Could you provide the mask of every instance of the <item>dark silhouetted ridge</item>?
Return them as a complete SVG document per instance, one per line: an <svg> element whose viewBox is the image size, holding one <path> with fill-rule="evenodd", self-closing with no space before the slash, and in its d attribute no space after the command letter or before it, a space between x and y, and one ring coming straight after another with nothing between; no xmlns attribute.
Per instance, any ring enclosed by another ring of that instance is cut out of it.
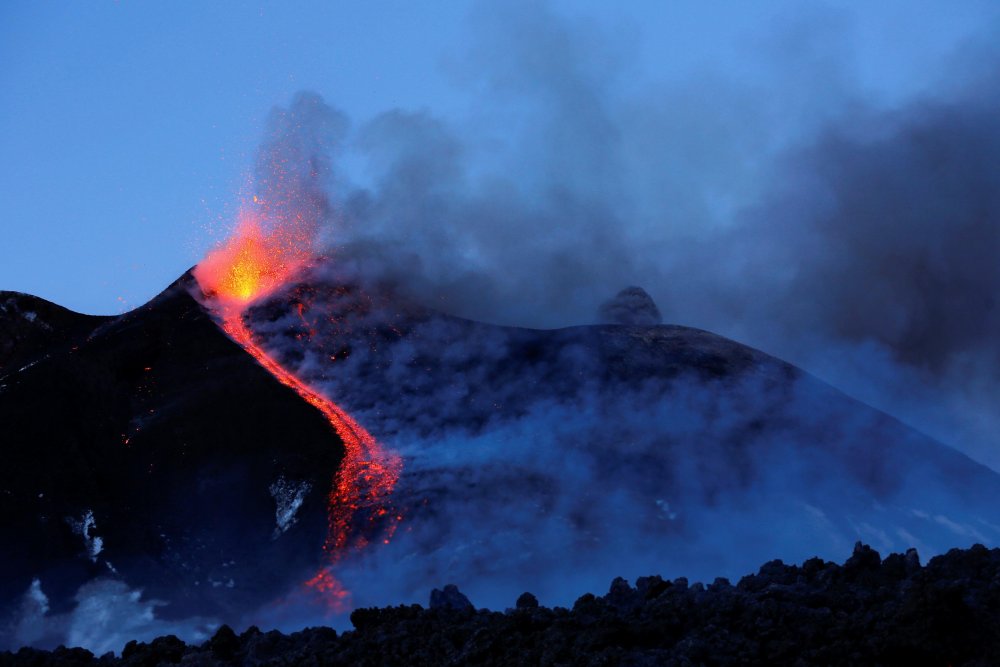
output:
<svg viewBox="0 0 1000 667"><path fill-rule="evenodd" d="M282 593L301 575L320 563L326 524L326 492L343 454L341 442L322 415L273 378L219 329L191 294L193 281L188 273L147 304L119 317L84 317L31 297L6 293L0 299L0 350L13 366L0 382L0 420L3 448L0 470L0 525L7 536L0 545L0 604L12 604L37 578L55 613L72 607L78 587L97 576L115 574L152 597L170 601L160 615L233 613ZM312 487L288 532L275 540L275 501L269 488L281 478ZM94 525L83 535L80 527L89 513ZM17 365L31 357L27 369Z"/></svg>
<svg viewBox="0 0 1000 667"><path fill-rule="evenodd" d="M634 585L616 578L605 595L584 594L570 609L521 604L504 612L438 604L359 609L350 616L355 629L341 634L326 627L311 628L288 635L251 628L238 635L226 625L201 645L188 645L171 635L146 643L128 642L118 659L110 655L97 660L88 650L60 648L52 652L27 649L0 655L0 664L15 666L72 665L281 665L304 664L329 665L748 665L993 665L1000 659L1000 553L978 545L966 550L954 549L922 566L915 551L885 557L859 543L843 566L815 558L794 566L773 560L735 584L721 578L708 585L654 576L639 578Z"/></svg>

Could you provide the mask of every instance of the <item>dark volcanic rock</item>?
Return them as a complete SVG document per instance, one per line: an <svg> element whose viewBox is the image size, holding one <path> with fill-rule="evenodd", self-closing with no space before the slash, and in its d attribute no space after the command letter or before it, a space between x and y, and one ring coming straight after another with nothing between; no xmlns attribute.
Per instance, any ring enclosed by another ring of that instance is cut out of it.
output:
<svg viewBox="0 0 1000 667"><path fill-rule="evenodd" d="M418 606L357 610L352 617L356 630L339 634L327 628L312 628L288 635L251 628L238 637L226 627L201 646L186 646L175 637L162 637L148 644L129 642L119 659L96 660L89 651L62 648L49 652L27 649L0 655L0 665L25 666L119 664L126 665L188 664L313 665L567 665L746 665L995 665L1000 656L1000 550L976 546L967 550L954 550L914 569L897 567L907 557L896 553L883 560L870 548L860 544L844 567L814 558L800 566L771 562L736 586L671 586L658 577L645 577L633 588L618 578L604 597L584 595L571 610L523 605L506 613L483 611L457 614L451 609L424 609Z"/></svg>
<svg viewBox="0 0 1000 667"><path fill-rule="evenodd" d="M73 312L40 298L21 293L0 291L0 378L8 375L56 350L64 350L102 323L113 318L85 315Z"/></svg>
<svg viewBox="0 0 1000 667"><path fill-rule="evenodd" d="M650 326L662 324L662 316L657 306L651 297L643 288L636 286L630 286L622 290L613 298L605 302L600 306L598 314L599 319L602 323L638 326Z"/></svg>
<svg viewBox="0 0 1000 667"><path fill-rule="evenodd" d="M516 602L516 609L534 609L539 607L539 603L536 597L528 591L519 596Z"/></svg>
<svg viewBox="0 0 1000 667"><path fill-rule="evenodd" d="M447 584L443 590L433 589L430 595L430 608L435 609L456 610L460 611L473 609L473 606L469 599L453 584Z"/></svg>
<svg viewBox="0 0 1000 667"><path fill-rule="evenodd" d="M147 305L118 317L84 317L25 296L0 296L0 414L4 459L0 471L0 525L8 538L0 542L0 605L12 605L37 578L54 614L71 608L79 586L99 575L114 575L151 597L171 603L159 610L160 616L232 613L280 594L294 577L319 562L326 525L325 493L343 454L342 444L323 416L278 382L223 333L191 295L192 279L186 275ZM279 479L312 487L288 532L275 539L275 501L269 488Z"/></svg>

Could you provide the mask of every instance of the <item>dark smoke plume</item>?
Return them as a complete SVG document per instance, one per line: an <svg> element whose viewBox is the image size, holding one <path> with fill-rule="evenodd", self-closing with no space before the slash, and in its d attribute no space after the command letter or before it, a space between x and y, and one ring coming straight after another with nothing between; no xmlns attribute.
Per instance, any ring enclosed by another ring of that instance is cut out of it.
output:
<svg viewBox="0 0 1000 667"><path fill-rule="evenodd" d="M978 87L943 98L921 100L895 111L858 114L825 128L811 143L790 153L779 167L781 186L745 214L727 249L747 262L740 301L751 306L741 317L761 320L747 327L771 349L825 370L831 350L866 369L854 377L832 378L873 401L996 466L996 419L1000 411L1000 145L1000 89L989 79ZM927 419L928 403L932 412L955 409L950 417ZM763 335L764 321L781 330ZM814 349L801 349L803 333Z"/></svg>
<svg viewBox="0 0 1000 667"><path fill-rule="evenodd" d="M993 450L1000 385L1000 326L996 297L1000 281L1000 112L995 56L956 60L961 71L914 99L883 110L853 88L837 21L807 21L776 35L768 52L771 80L751 86L712 72L665 82L628 79L634 67L628 40L594 26L561 19L544 5L477 13L475 48L460 79L481 112L463 123L427 112L392 109L361 125L344 146L370 168L363 187L338 182L335 228L326 240L335 247L353 246L344 256L363 256L380 280L397 280L425 302L458 314L499 323L547 327L592 322L602 300L626 284L642 284L656 302L670 303L670 321L716 330L801 364L839 386L996 466L1000 458Z"/></svg>

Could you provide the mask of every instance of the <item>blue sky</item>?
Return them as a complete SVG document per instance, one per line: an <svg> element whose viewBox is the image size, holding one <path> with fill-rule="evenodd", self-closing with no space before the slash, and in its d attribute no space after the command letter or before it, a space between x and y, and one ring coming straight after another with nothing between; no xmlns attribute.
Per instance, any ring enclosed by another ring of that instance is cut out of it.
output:
<svg viewBox="0 0 1000 667"><path fill-rule="evenodd" d="M480 2L362 2L4 3L0 9L0 192L3 236L0 246L0 288L31 292L86 313L114 313L142 304L200 258L232 216L268 111L302 89L315 90L358 123L392 108L429 111L442 118L465 122L483 111L473 53L489 8ZM549 9L569 22L623 37L624 86L638 91L657 82L720 76L778 97L809 89L810 100L798 100L803 119L822 113L823 99L815 97L815 80L830 77L830 87L847 87L871 102L887 107L941 81L964 47L997 26L997 3L972 1L800 2L762 0L758 2L686 0L673 2L552 2ZM364 165L346 162L354 178L364 180ZM522 3L520 12L535 12L538 3Z"/></svg>

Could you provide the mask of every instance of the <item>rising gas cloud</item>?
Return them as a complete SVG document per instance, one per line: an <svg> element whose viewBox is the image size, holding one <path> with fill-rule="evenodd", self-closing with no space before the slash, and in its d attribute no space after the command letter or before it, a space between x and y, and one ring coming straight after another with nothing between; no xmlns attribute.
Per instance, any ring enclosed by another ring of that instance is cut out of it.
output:
<svg viewBox="0 0 1000 667"><path fill-rule="evenodd" d="M559 17L544 6L521 6L476 15L477 45L460 77L477 111L467 118L439 117L430 110L391 109L348 127L345 116L309 92L292 103L292 115L311 117L320 139L338 148L327 163L333 225L321 236L328 248L354 247L345 255L386 279L397 278L424 301L458 314L493 322L548 327L596 321L599 305L627 284L641 285L653 296L666 321L698 326L728 335L800 364L866 401L885 409L997 468L1000 464L995 438L1000 390L1000 310L996 298L1000 282L1000 188L1000 81L995 50L975 44L954 58L951 77L930 83L911 99L880 106L852 83L837 22L816 17L777 35L766 53L774 79L756 86L728 79L724 72L700 72L685 80L631 82L628 39ZM337 165L346 154L364 173Z"/></svg>

